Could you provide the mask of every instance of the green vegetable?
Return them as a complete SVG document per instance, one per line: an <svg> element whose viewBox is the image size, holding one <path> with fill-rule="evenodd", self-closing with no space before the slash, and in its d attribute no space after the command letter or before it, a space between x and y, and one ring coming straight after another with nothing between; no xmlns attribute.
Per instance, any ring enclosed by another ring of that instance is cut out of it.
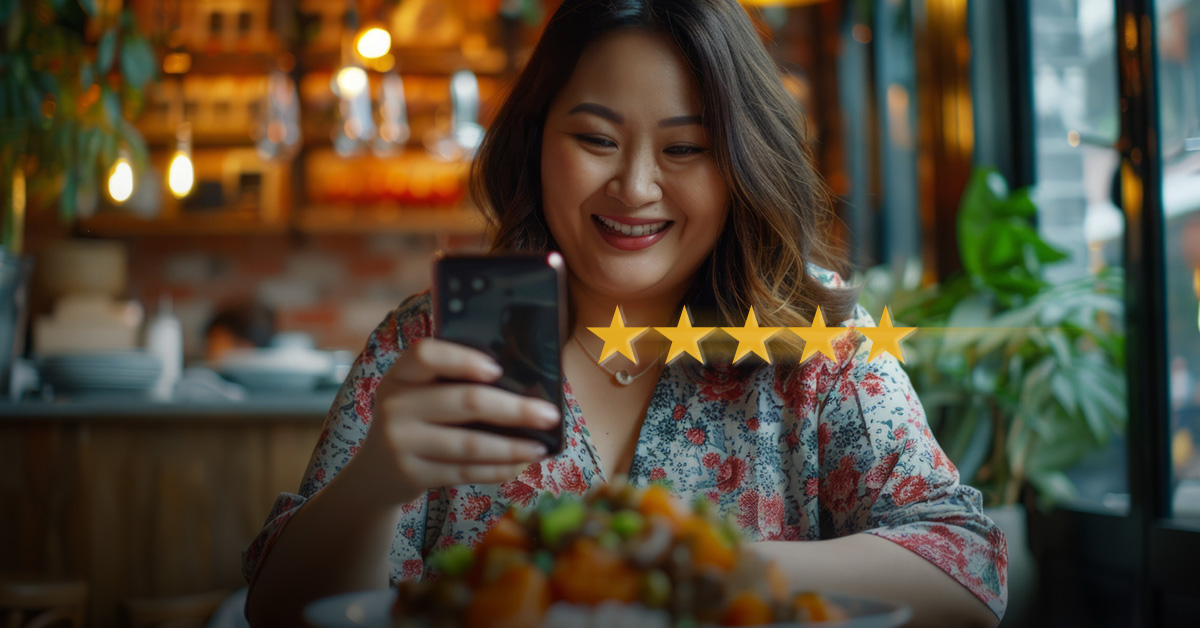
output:
<svg viewBox="0 0 1200 628"><path fill-rule="evenodd" d="M586 507L580 502L563 500L552 510L542 513L540 524L540 531L543 544L549 547L555 547L564 535L577 529L582 525L586 515Z"/></svg>
<svg viewBox="0 0 1200 628"><path fill-rule="evenodd" d="M601 547L612 550L616 550L620 546L621 538L619 535L611 530L608 530L601 534L598 540L598 543Z"/></svg>
<svg viewBox="0 0 1200 628"><path fill-rule="evenodd" d="M663 608L670 602L671 594L671 580L663 570L655 569L645 574L642 581L641 600L648 608Z"/></svg>
<svg viewBox="0 0 1200 628"><path fill-rule="evenodd" d="M614 514L611 524L612 530L623 538L629 538L635 535L643 529L644 525L644 520L642 516L635 511L629 510L622 510Z"/></svg>
<svg viewBox="0 0 1200 628"><path fill-rule="evenodd" d="M465 545L457 544L436 551L429 559L432 567L444 575L452 577L464 574L470 569L473 563L473 551Z"/></svg>

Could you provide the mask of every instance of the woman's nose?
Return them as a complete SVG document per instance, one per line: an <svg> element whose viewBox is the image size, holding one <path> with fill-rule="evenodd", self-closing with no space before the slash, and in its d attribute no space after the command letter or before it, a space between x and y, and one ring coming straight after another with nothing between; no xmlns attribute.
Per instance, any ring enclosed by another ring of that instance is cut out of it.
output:
<svg viewBox="0 0 1200 628"><path fill-rule="evenodd" d="M662 200L662 191L659 181L661 173L651 151L636 151L623 161L621 168L608 183L607 190L608 194L630 208L637 208Z"/></svg>

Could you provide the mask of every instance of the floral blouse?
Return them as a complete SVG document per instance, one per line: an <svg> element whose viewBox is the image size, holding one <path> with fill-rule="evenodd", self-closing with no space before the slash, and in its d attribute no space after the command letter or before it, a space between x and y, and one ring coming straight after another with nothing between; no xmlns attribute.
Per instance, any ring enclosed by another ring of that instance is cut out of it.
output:
<svg viewBox="0 0 1200 628"><path fill-rule="evenodd" d="M930 433L922 406L898 361L888 353L868 363L869 340L856 333L843 335L834 342L838 363L817 352L788 376L765 363L734 365L710 358L706 367L685 356L664 367L650 402L628 476L635 487L659 481L688 502L702 495L723 515L732 514L748 539L802 541L834 538L862 532L890 540L931 561L1002 616L1007 600L1007 551L1004 533L982 512L980 492L959 482L959 474ZM424 559L431 550L456 543L474 544L512 505L531 506L542 492L580 494L605 481L584 417L568 383L564 382L565 449L559 455L531 465L503 484L454 486L430 490L425 497L405 505L390 552L392 582L421 577L428 568ZM249 582L288 520L355 455L367 433L374 392L382 376L409 344L432 334L431 303L427 292L408 298L373 332L331 408L298 494L280 494L263 529L244 554L244 574ZM874 326L874 322L861 306L842 327ZM826 282L838 282L830 272Z"/></svg>

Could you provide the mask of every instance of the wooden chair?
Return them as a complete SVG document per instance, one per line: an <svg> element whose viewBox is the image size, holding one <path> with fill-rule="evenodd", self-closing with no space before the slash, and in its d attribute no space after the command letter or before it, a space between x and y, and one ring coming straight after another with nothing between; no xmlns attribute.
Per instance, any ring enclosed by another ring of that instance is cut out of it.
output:
<svg viewBox="0 0 1200 628"><path fill-rule="evenodd" d="M227 589L196 594L168 597L131 599L124 602L130 628L203 628L230 593Z"/></svg>
<svg viewBox="0 0 1200 628"><path fill-rule="evenodd" d="M64 625L79 628L83 627L86 613L88 588L84 581L60 580L37 576L0 576L0 618L4 619L4 628L45 628Z"/></svg>

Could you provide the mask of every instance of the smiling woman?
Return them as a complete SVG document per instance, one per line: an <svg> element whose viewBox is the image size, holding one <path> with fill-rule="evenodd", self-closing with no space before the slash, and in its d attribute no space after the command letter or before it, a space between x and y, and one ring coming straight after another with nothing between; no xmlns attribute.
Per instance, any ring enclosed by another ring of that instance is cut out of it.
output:
<svg viewBox="0 0 1200 628"><path fill-rule="evenodd" d="M250 615L257 623L286 622L311 598L437 574L427 552L456 543L474 545L511 506L532 506L543 493L583 494L623 474L638 488L657 481L685 500L707 500L755 543L755 551L779 559L791 582L802 587L884 598L913 607L915 625L994 625L1006 606L1005 537L981 511L979 492L964 485L930 433L921 406L895 357L872 358L871 343L848 333L806 360L662 358L661 339L638 340L634 353L655 356L647 363L619 355L597 365L600 342L587 328L607 326L618 307L632 326L671 325L686 307L704 324L737 325L752 307L760 326L805 327L821 312L846 328L875 326L839 278L825 227L830 200L804 145L801 116L743 9L733 0L566 0L555 14L482 145L473 172L477 199L493 221L496 250L561 251L568 269L570 343L562 351L562 408L485 386L501 375L486 354L431 337L430 299L422 293L401 304L378 328L340 391L299 493L283 495L246 557ZM551 458L528 442L458 428L466 420L545 429L561 422L567 445ZM614 380L613 368L638 375Z"/></svg>

